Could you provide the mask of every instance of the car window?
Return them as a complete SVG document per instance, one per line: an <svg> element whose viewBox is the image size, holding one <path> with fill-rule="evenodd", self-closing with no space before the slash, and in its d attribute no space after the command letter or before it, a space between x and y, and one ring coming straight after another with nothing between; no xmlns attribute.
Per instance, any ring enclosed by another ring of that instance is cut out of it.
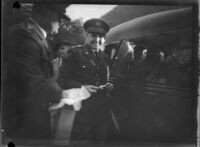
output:
<svg viewBox="0 0 200 147"><path fill-rule="evenodd" d="M162 51L160 51L156 53L149 53L147 59L143 61L143 62L136 66L136 65L132 67L134 72L132 72L132 76L134 80L135 79L153 83L158 84L164 84L170 86L187 88L191 87L192 74L191 65L191 51L190 49L186 49L184 50L180 50L171 52L170 54L166 54Z"/></svg>

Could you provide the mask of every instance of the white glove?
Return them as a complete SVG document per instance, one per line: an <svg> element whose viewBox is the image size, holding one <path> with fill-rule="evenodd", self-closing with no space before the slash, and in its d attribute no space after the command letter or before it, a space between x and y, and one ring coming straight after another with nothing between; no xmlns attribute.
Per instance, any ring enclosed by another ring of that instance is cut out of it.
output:
<svg viewBox="0 0 200 147"><path fill-rule="evenodd" d="M71 105L73 105L73 108L77 111L79 111L81 108L81 104L82 100L89 98L91 95L86 88L85 89L83 85L81 88L73 88L68 90L64 90L63 92L63 96L67 96L65 98L61 99L61 101L57 104L54 105L49 108L49 110L53 110L61 108L66 104Z"/></svg>

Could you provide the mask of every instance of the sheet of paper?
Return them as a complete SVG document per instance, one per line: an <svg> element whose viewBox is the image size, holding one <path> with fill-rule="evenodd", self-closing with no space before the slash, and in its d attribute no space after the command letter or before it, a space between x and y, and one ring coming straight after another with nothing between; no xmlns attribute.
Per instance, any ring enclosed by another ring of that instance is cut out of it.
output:
<svg viewBox="0 0 200 147"><path fill-rule="evenodd" d="M61 100L58 104L52 105L49 109L49 110L53 110L58 109L64 107L65 104L70 105L72 105L74 109L74 110L79 111L81 108L81 104L82 100L84 100L90 97L92 95L83 87L79 88L74 88L67 90L64 91L67 93L68 97L61 99Z"/></svg>

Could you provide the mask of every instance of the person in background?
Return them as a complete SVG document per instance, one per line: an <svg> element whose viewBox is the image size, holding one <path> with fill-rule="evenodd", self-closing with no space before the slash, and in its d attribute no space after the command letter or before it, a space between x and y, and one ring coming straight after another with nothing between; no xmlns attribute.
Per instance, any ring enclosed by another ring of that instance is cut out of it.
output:
<svg viewBox="0 0 200 147"><path fill-rule="evenodd" d="M60 22L59 26L59 30L57 31L62 31L62 29L66 29L66 23L70 22L72 20L70 18L65 15L62 15L60 18L59 24Z"/></svg>
<svg viewBox="0 0 200 147"><path fill-rule="evenodd" d="M111 94L110 93L111 98L110 102L113 121L110 126L110 134L109 141L116 141L116 139L122 141L127 141L130 137L131 129L131 117L133 108L132 107L133 98L129 96L133 93L133 88L129 88L134 84L135 84L137 80L141 79L143 75L143 68L142 66L147 54L147 49L143 46L142 45L133 43L126 40L122 40L116 49L115 48L116 52L110 66L111 72L111 79L113 79L113 82L115 86ZM113 129L112 126L116 126Z"/></svg>
<svg viewBox="0 0 200 147"><path fill-rule="evenodd" d="M50 34L48 34L47 39L51 46L52 43L53 45L54 40L56 40L58 36L59 32L61 32L65 30L66 28L66 24L69 23L70 23L71 19L66 15L65 14L61 14L59 17L58 24L55 25L55 27L59 27L57 28L59 29Z"/></svg>
<svg viewBox="0 0 200 147"><path fill-rule="evenodd" d="M84 23L84 28L86 32L86 41L84 45L77 46L73 48L68 52L70 53L69 57L63 60L63 65L61 69L60 74L58 81L62 88L66 89L75 88L79 88L83 86L88 90L91 95L89 99L82 101L82 107L78 112L77 110L73 125L72 132L70 138L70 143L73 145L87 145L94 142L96 146L99 142L102 146L106 139L107 132L107 128L108 120L110 119L108 103L110 98L106 95L113 87L108 78L109 73L108 66L108 58L101 48L104 44L106 34L109 30L109 25L104 21L100 19L90 19Z"/></svg>
<svg viewBox="0 0 200 147"><path fill-rule="evenodd" d="M134 60L131 65L130 72L130 79L134 81L141 80L145 78L147 74L145 70L145 62L148 52L147 48L146 48L143 46L139 44L135 44L137 45L134 48Z"/></svg>
<svg viewBox="0 0 200 147"><path fill-rule="evenodd" d="M59 40L55 47L54 50L56 56L57 57L52 60L53 69L53 73L54 73L53 77L57 80L57 79L59 75L59 70L62 64L62 60L67 58L69 55L69 53L68 52L71 46L72 45L68 42L64 40L60 41Z"/></svg>
<svg viewBox="0 0 200 147"><path fill-rule="evenodd" d="M165 84L178 87L187 88L191 88L192 86L192 79L193 81L191 74L192 76L191 61L192 53L190 48L185 48L179 49L173 48L164 54L166 55L165 58L165 59L162 63L162 65L159 71L159 74L158 74L160 78L164 78L165 80Z"/></svg>
<svg viewBox="0 0 200 147"><path fill-rule="evenodd" d="M58 28L56 27L59 22L59 17L65 13L65 9L68 5L63 4L41 3L34 3L30 17L23 22L19 24L15 25L9 29L8 41L6 48L8 53L7 64L7 75L5 91L6 95L5 100L5 118L3 118L6 122L3 127L5 135L8 137L27 139L39 139L48 138L51 136L50 131L50 113L48 110L49 104L57 102L61 99L66 97L65 91L58 85L53 77L53 73L51 59L51 50L47 42L46 38L48 33L56 32Z"/></svg>

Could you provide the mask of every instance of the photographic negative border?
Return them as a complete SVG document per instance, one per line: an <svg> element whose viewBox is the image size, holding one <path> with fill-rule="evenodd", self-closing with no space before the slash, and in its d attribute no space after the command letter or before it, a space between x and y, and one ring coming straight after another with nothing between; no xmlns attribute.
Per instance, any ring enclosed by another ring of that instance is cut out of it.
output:
<svg viewBox="0 0 200 147"><path fill-rule="evenodd" d="M17 2L22 3L30 3L34 2L43 3L47 3L51 2L56 3L66 3L66 2L70 4L111 4L130 5L156 5L179 6L191 6L193 9L193 28L194 33L193 38L194 38L193 43L193 47L195 50L193 51L195 75L194 75L196 80L195 81L193 86L194 90L193 93L196 100L196 104L194 107L196 108L197 112L195 115L197 116L197 122L198 122L196 127L197 129L197 146L200 146L200 97L199 95L200 91L200 85L199 81L200 79L199 75L200 75L199 63L200 59L199 42L199 16L198 12L199 12L198 0L149 0L92 0L67 0L69 1L63 0L56 0L58 1L50 0L20 0ZM5 11L4 7L2 7L2 18L6 17ZM2 117L2 106L3 108L2 94L1 96L1 119ZM5 0L2 1L2 6L6 5L5 4ZM3 32L1 35L1 41L3 41ZM11 3L17 1L15 0L10 0ZM2 136L0 136L0 143L2 140ZM2 22L2 29L4 25L4 22ZM1 50L2 55L3 55L2 51L2 47ZM2 68L2 63L1 65L1 70ZM2 128L1 130L1 135L2 133ZM1 121L2 123L2 118Z"/></svg>

